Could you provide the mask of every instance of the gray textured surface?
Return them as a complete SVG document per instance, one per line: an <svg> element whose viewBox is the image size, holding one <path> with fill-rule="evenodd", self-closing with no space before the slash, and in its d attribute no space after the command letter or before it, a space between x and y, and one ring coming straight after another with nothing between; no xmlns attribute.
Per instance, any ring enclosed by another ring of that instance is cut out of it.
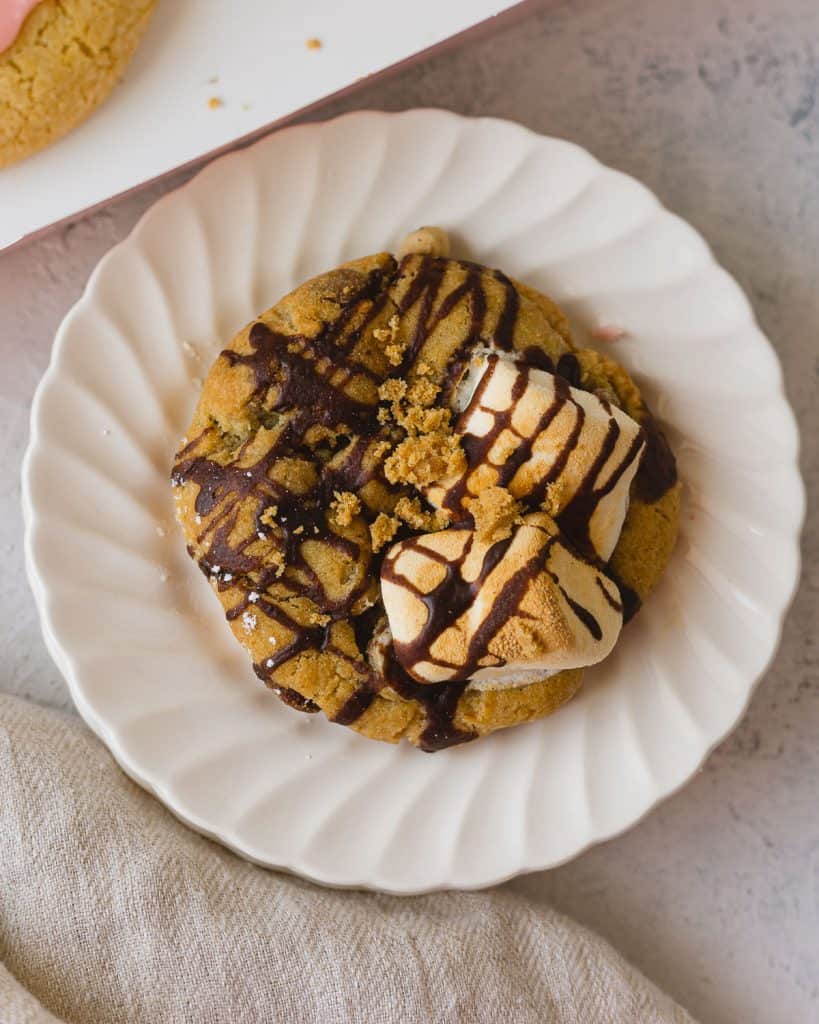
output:
<svg viewBox="0 0 819 1024"><path fill-rule="evenodd" d="M550 902L600 931L659 984L708 1024L819 1021L819 525L816 512L819 487L819 288L819 4L814 0L686 0L588 0L533 7L522 22L361 89L313 115L319 118L357 107L396 108L440 104L465 113L501 115L579 142L607 163L636 175L707 236L720 259L745 287L784 365L787 389L800 421L810 511L803 540L804 574L777 656L740 727L711 757L698 777L633 830L559 869L511 882L515 889ZM53 705L70 706L66 689L44 648L23 573L18 473L27 434L28 403L48 358L52 335L100 256L123 236L157 196L184 178L180 177L0 257L0 522L1 584L0 687Z"/></svg>

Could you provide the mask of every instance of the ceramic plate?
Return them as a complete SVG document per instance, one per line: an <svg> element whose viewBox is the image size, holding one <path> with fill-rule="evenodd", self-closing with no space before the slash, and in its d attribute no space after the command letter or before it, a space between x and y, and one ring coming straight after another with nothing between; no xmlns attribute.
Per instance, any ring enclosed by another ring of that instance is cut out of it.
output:
<svg viewBox="0 0 819 1024"><path fill-rule="evenodd" d="M191 825L251 859L328 883L409 893L445 887L477 887L560 862L627 827L691 776L713 745L735 724L773 654L798 572L798 534L803 508L794 419L783 395L780 368L739 287L715 262L704 240L635 180L605 167L579 147L502 121L462 118L437 110L398 114L356 113L328 123L290 128L212 164L185 187L158 202L125 241L105 257L57 335L52 362L36 396L24 481L28 564L48 643L82 714L127 772ZM198 385L219 350L239 327L302 280L349 258L396 245L408 230L430 222L451 230L459 254L497 266L556 297L569 314L581 344L601 329L619 340L597 341L633 371L668 430L685 484L681 539L664 581L604 664L589 672L581 695L551 718L433 755L365 740L348 730L286 708L256 680L174 523L169 476L171 458L196 403Z"/></svg>

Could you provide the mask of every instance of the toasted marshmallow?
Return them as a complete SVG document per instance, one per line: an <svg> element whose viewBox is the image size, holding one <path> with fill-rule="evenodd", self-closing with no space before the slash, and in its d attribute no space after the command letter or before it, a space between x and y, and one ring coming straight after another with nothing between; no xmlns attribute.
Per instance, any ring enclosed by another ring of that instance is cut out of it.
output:
<svg viewBox="0 0 819 1024"><path fill-rule="evenodd" d="M617 585L597 567L568 548L555 522L544 513L526 515L504 540L492 541L469 529L453 528L400 541L389 550L381 569L381 590L396 656L409 674L422 683L469 679L475 687L495 689L523 685L562 670L594 664L609 655L622 627L622 609Z"/></svg>
<svg viewBox="0 0 819 1024"><path fill-rule="evenodd" d="M555 518L571 540L608 561L619 538L628 505L629 490L646 444L639 424L620 409L588 392L570 387L563 378L492 353L479 353L461 382L454 398L460 413L454 429L463 434L467 460L467 472L426 488L425 495L432 505L458 513L462 500L479 494L484 488L497 485L507 487L514 497L531 506L542 508Z"/></svg>

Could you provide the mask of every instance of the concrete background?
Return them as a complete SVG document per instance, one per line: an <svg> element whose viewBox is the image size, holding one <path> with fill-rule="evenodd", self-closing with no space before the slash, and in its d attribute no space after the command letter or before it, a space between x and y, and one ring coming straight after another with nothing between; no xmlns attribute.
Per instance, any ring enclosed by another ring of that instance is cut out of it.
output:
<svg viewBox="0 0 819 1024"><path fill-rule="evenodd" d="M819 287L819 4L814 0L579 0L531 4L521 19L358 89L310 114L316 119L360 107L396 109L429 104L516 119L537 130L575 140L607 163L641 178L665 203L700 229L747 292L784 365L788 393L799 417L810 506L803 540L804 574L777 656L740 727L711 757L696 779L626 835L588 852L567 866L510 882L516 890L551 903L603 934L641 969L705 1022L757 1024L819 1022L819 519L816 514L819 485ZM27 438L29 400L48 359L53 333L101 255L125 235L156 197L184 181L187 172L0 256L0 551L4 563L0 581L0 687L46 704L70 708L67 690L45 650L24 576L18 471Z"/></svg>

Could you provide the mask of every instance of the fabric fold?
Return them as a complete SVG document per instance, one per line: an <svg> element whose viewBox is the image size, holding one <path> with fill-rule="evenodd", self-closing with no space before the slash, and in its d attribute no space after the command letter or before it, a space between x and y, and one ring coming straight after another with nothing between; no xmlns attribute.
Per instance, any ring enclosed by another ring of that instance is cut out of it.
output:
<svg viewBox="0 0 819 1024"><path fill-rule="evenodd" d="M598 937L550 909L534 905L504 890L405 897L323 889L300 879L255 867L189 830L121 772L103 746L79 721L5 695L0 700L0 1015L3 1024L98 1024L291 1021L383 1024L439 1021L577 1024L692 1024L689 1015L652 985Z"/></svg>

